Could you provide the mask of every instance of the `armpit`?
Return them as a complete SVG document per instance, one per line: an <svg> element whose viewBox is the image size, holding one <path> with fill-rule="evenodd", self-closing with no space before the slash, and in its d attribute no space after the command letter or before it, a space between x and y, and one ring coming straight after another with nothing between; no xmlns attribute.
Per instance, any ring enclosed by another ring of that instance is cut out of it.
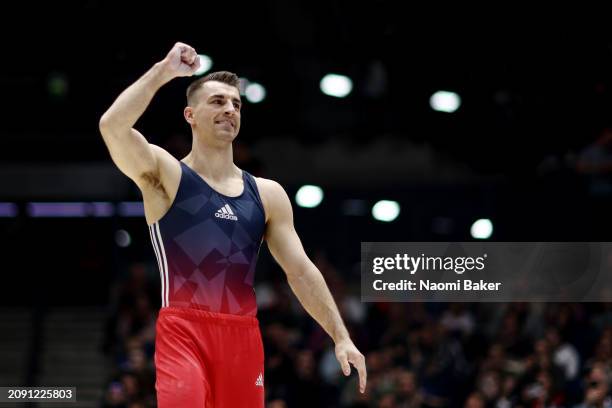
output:
<svg viewBox="0 0 612 408"><path fill-rule="evenodd" d="M164 187L158 174L151 172L141 173L140 179L144 181L144 183L147 187L152 189L157 192L162 193L167 197L167 193Z"/></svg>

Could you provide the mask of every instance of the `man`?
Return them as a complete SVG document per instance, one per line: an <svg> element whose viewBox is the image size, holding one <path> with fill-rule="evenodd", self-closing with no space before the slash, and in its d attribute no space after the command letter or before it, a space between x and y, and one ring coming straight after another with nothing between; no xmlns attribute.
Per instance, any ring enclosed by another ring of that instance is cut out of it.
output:
<svg viewBox="0 0 612 408"><path fill-rule="evenodd" d="M236 75L228 72L214 73L196 81L188 88L184 118L191 125L193 139L191 152L179 161L159 147L148 143L142 134L133 128L159 88L173 78L193 75L200 65L195 49L184 43L176 43L167 55L120 95L100 120L100 130L113 160L120 170L134 181L142 192L146 218L160 270L162 289L162 307L158 317L155 361L157 373L156 387L159 407L264 407L263 349L257 320L253 281L257 253L264 237L272 254L286 273L290 286L304 307L334 340L336 355L345 375L350 375L350 363L358 370L360 392L365 391L367 373L363 356L351 341L337 308L320 272L307 257L294 227L290 200L281 186L274 181L253 177L233 164L232 143L239 131L242 105Z"/></svg>

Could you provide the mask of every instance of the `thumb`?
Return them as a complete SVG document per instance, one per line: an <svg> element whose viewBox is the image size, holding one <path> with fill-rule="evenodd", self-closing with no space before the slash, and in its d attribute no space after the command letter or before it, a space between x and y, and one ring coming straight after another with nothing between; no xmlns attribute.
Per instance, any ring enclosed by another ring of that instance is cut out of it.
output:
<svg viewBox="0 0 612 408"><path fill-rule="evenodd" d="M199 69L201 64L200 63L200 57L196 55L194 62L191 67L194 72L198 70Z"/></svg>

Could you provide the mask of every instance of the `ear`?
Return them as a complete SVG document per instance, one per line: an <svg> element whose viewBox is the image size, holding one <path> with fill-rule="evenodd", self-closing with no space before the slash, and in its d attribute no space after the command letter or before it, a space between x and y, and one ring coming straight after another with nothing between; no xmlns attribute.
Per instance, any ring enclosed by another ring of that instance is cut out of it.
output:
<svg viewBox="0 0 612 408"><path fill-rule="evenodd" d="M188 106L184 108L184 117L187 122L192 125L194 124L193 108L189 106Z"/></svg>

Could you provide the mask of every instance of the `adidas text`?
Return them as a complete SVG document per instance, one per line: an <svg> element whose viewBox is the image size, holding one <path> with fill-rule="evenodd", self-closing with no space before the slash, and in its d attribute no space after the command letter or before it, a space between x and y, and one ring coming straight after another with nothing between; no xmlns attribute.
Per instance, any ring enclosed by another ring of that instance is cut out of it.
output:
<svg viewBox="0 0 612 408"><path fill-rule="evenodd" d="M228 219L232 220L237 221L237 216L228 214L216 213L215 212L215 217L219 218Z"/></svg>

